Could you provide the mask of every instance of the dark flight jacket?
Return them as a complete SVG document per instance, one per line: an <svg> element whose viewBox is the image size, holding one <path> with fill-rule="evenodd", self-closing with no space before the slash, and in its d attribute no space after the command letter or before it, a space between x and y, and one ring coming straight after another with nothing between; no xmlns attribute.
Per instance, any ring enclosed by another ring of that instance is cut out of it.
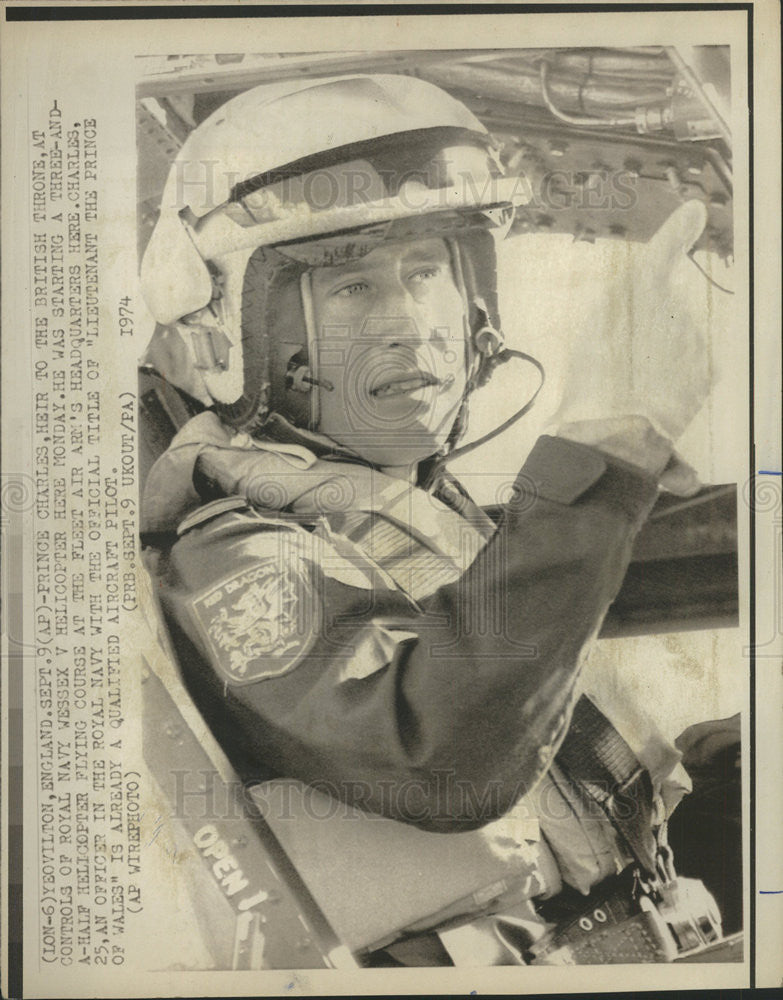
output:
<svg viewBox="0 0 783 1000"><path fill-rule="evenodd" d="M297 778L364 809L439 832L472 830L503 814L547 769L568 728L584 648L597 631L622 582L634 538L658 495L656 479L591 447L547 436L540 438L520 472L497 527L487 532L479 511L461 497L462 518L488 537L466 570L448 573L448 563L418 538L408 556L434 587L399 587L400 534L377 515L260 512L241 497L212 501L184 520L172 544L158 542L145 551L174 649L192 696L243 780L252 782L274 777ZM452 507L454 484L443 483L435 494ZM364 546L369 524L377 535L375 548ZM386 546L387 561L372 556Z"/></svg>

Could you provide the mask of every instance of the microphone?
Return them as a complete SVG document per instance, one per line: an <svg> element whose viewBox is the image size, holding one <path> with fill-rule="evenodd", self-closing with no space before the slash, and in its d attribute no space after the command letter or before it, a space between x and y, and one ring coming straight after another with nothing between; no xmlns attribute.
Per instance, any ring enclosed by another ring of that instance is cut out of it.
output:
<svg viewBox="0 0 783 1000"><path fill-rule="evenodd" d="M328 379L318 379L313 376L309 366L301 365L286 374L286 388L295 391L305 393L310 392L313 386L319 386L329 391L334 391L334 386Z"/></svg>

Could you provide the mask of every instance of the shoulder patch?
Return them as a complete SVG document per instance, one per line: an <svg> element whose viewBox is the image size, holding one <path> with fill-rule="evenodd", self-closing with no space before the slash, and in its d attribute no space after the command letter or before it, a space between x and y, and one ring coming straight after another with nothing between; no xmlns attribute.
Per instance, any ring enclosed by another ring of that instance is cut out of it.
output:
<svg viewBox="0 0 783 1000"><path fill-rule="evenodd" d="M214 585L191 601L194 615L210 653L211 661L225 681L234 685L241 685L283 675L295 667L311 647L320 626L320 606L304 562L298 559L285 564L271 557L262 559Z"/></svg>

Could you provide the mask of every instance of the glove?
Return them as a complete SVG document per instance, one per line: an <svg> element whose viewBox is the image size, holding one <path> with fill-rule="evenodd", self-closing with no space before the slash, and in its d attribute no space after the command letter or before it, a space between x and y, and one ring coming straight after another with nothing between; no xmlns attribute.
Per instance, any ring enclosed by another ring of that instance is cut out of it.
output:
<svg viewBox="0 0 783 1000"><path fill-rule="evenodd" d="M675 210L646 245L628 249L611 276L600 309L589 313L569 358L561 404L553 420L553 426L616 418L643 418L649 422L655 432L670 443L679 439L705 402L710 386L709 356L706 336L708 302L695 303L685 283L687 273L685 255L698 239L706 222L706 209L700 201L688 201Z"/></svg>

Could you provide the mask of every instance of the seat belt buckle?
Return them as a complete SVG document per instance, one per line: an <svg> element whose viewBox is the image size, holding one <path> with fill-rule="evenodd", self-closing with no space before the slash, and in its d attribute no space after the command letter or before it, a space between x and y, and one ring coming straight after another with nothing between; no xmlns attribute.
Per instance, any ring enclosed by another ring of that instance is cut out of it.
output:
<svg viewBox="0 0 783 1000"><path fill-rule="evenodd" d="M667 828L663 825L663 836L659 835L659 843L657 857L658 877L650 888L659 912L670 928L677 942L679 957L688 956L713 945L722 939L722 922L720 913L714 898L701 880L678 876L674 867L672 852L665 837Z"/></svg>

